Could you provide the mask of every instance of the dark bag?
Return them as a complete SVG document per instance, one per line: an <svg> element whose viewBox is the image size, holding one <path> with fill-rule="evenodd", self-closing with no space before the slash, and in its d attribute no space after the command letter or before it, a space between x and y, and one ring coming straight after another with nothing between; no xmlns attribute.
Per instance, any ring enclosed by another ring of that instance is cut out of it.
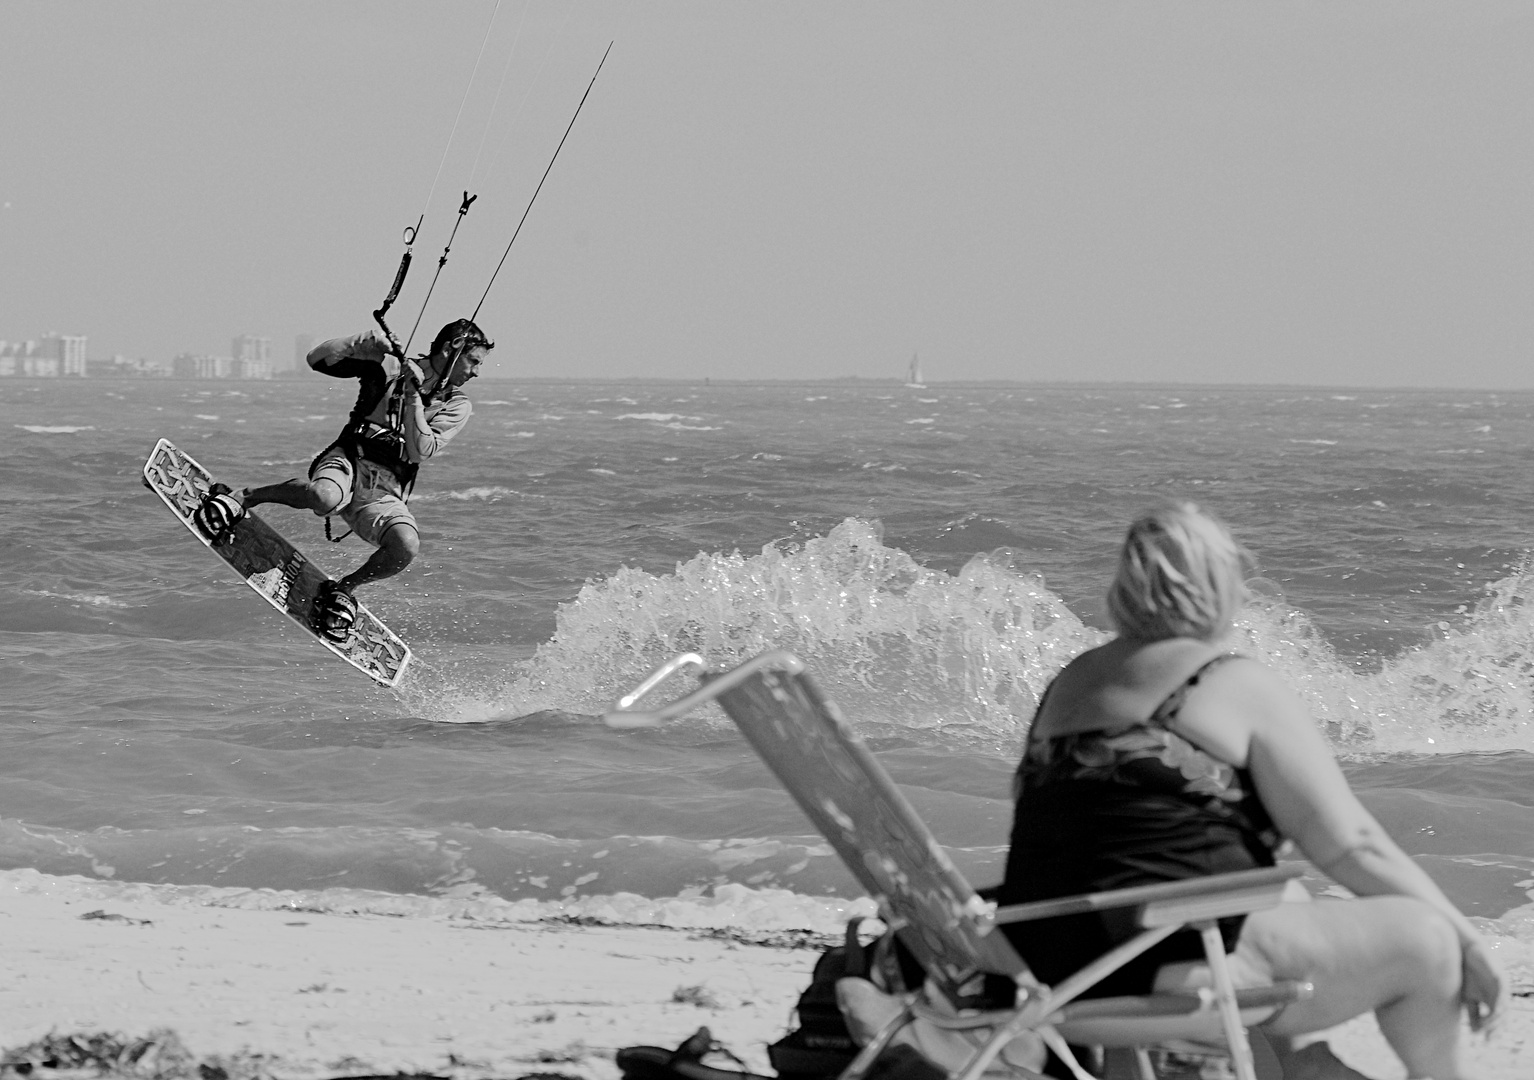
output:
<svg viewBox="0 0 1534 1080"><path fill-rule="evenodd" d="M843 977L866 978L890 993L904 990L903 956L897 956L889 934L865 946L858 941L859 918L848 922L844 944L827 949L816 961L809 987L801 994L796 1006L799 1027L768 1047L768 1057L778 1076L795 1080L819 1080L839 1074L858 1052L837 1003L836 982Z"/></svg>
<svg viewBox="0 0 1534 1080"><path fill-rule="evenodd" d="M703 1058L710 1054L722 1054L744 1069L744 1063L713 1039L708 1027L702 1027L673 1051L653 1046L638 1046L619 1049L615 1055L615 1061L624 1080L773 1080L747 1071L723 1069L703 1064Z"/></svg>

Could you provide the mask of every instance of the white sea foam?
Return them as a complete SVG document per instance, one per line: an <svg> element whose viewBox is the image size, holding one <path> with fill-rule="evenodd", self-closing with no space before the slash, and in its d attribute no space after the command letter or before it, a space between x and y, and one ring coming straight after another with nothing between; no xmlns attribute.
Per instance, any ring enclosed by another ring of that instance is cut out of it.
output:
<svg viewBox="0 0 1534 1080"><path fill-rule="evenodd" d="M518 715L544 710L596 713L665 658L682 651L702 651L714 664L727 665L770 647L790 648L812 659L839 699L866 703L872 693L882 713L917 726L961 722L1009 732L1030 714L1043 683L1072 655L1103 636L1086 628L1038 578L977 557L957 577L923 568L905 553L883 546L877 525L850 518L825 536L788 549L768 544L758 555L699 555L666 576L628 568L584 587L575 600L559 609L557 635L538 650L527 671L495 697L503 714Z"/></svg>
<svg viewBox="0 0 1534 1080"><path fill-rule="evenodd" d="M1042 688L1069 658L1106 636L1086 626L1012 553L976 556L956 576L922 567L903 552L883 545L878 525L850 518L824 536L795 547L768 545L758 554L700 554L668 575L627 568L587 585L557 612L557 632L505 687L477 698L486 715L524 715L542 710L598 713L662 661L679 652L698 651L720 668L770 648L788 648L807 658L831 694L854 713L914 727L965 723L1010 739L1026 721ZM1376 672L1359 671L1339 658L1309 617L1274 595L1259 595L1245 610L1235 632L1234 648L1273 667L1298 691L1336 748L1344 754L1534 750L1534 693L1527 657L1534 653L1534 569L1527 561L1471 613L1440 628L1442 639L1393 657Z"/></svg>
<svg viewBox="0 0 1534 1080"><path fill-rule="evenodd" d="M73 426L63 425L28 425L18 424L14 427L33 433L42 434L71 434L86 431L93 431L97 429L92 425Z"/></svg>
<svg viewBox="0 0 1534 1080"><path fill-rule="evenodd" d="M122 609L134 606L104 594L96 594L61 592L42 590L27 589L22 592L32 595L64 600L73 603L84 604L90 606Z"/></svg>
<svg viewBox="0 0 1534 1080"><path fill-rule="evenodd" d="M701 418L672 413L653 413L631 413L621 414L615 418L620 420L629 419L654 422L664 424L670 422L685 420L695 422L701 422Z"/></svg>
<svg viewBox="0 0 1534 1080"><path fill-rule="evenodd" d="M523 498L523 493L515 489L501 486L480 486L466 489L430 493L416 497L414 501L423 503L446 500L485 502L494 502L504 498Z"/></svg>

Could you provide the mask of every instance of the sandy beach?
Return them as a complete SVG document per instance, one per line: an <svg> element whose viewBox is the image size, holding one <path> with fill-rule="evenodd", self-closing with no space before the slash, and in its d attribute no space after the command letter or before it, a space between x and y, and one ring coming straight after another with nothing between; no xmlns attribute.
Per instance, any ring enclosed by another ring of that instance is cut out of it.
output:
<svg viewBox="0 0 1534 1080"><path fill-rule="evenodd" d="M815 947L767 947L691 930L324 913L291 906L271 911L165 901L156 892L13 871L0 880L0 925L5 929L7 978L0 987L0 1040L13 1063L19 1049L47 1036L116 1034L133 1041L169 1028L190 1056L189 1074L244 1076L305 1077L406 1073L509 1078L540 1072L607 1080L616 1076L613 1051L633 1044L675 1045L703 1024L755 1071L769 1072L765 1046L783 1034L815 958ZM1534 1000L1522 997L1495 1036L1471 1044L1480 1075L1491 1080L1526 1080L1534 1066ZM1383 1080L1404 1076L1369 1019L1358 1020L1331 1034L1342 1058Z"/></svg>
<svg viewBox="0 0 1534 1080"><path fill-rule="evenodd" d="M192 1054L228 1068L291 1077L423 1072L470 1077L509 1077L553 1071L593 1078L617 1077L613 1051L637 1043L676 1044L703 1024L756 1070L767 1071L765 1043L782 1035L816 954L808 949L759 947L673 929L504 923L226 908L50 896L41 876L42 891L0 890L0 925L5 929L7 978L0 990L0 1037L8 1051L49 1034L120 1033L132 1039L169 1027Z"/></svg>

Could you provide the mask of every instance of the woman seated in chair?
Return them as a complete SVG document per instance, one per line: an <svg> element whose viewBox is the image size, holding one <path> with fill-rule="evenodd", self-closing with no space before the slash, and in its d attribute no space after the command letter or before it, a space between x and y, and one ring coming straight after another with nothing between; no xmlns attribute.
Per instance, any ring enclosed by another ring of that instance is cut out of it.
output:
<svg viewBox="0 0 1534 1080"><path fill-rule="evenodd" d="M1243 601L1246 555L1221 524L1187 502L1140 518L1129 529L1107 601L1117 637L1076 657L1047 688L1034 718L1016 779L1017 808L1001 903L1008 904L1272 865L1284 840L1359 899L1282 905L1221 925L1238 987L1295 979L1314 983L1314 996L1287 1006L1262 1027L1289 1077L1358 1077L1320 1044L1294 1052L1293 1040L1373 1009L1386 1038L1414 1077L1462 1080L1460 1008L1477 1031L1496 1021L1508 1002L1506 980L1477 931L1358 801L1299 697L1271 669L1222 647ZM1054 983L1134 933L1121 912L1010 925L1005 931L1041 979ZM1187 930L1162 943L1090 991L1102 995L1183 989L1210 982L1199 937Z"/></svg>

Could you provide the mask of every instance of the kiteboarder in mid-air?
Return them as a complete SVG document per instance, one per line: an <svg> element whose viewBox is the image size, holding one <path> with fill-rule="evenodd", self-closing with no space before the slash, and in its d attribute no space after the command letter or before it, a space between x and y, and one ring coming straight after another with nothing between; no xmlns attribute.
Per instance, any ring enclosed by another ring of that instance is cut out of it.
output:
<svg viewBox="0 0 1534 1080"><path fill-rule="evenodd" d="M224 484L212 482L190 514L190 523L219 549L237 539L235 527L252 507L271 502L310 510L325 518L328 536L331 516L340 516L356 535L377 549L362 565L342 578L318 583L306 624L334 645L346 645L359 618L355 587L397 574L412 562L420 548L419 532L407 501L421 462L441 451L468 421L472 408L463 387L495 347L475 321L606 60L605 52L472 314L443 326L425 357L408 357L420 314L403 347L384 320L411 266L412 248L425 213L404 234L406 248L385 301L373 314L379 329L322 342L306 355L310 368L334 377L359 379L360 391L345 428L312 462L306 477L236 491ZM253 575L241 554L237 568L271 602L292 613L292 576L306 561L283 540L294 562L281 568L280 587L265 580L278 566ZM454 226L436 266L440 276L458 229L476 197L465 190ZM179 471L160 496L170 504L187 488ZM212 480L200 466L186 458L177 465ZM435 274L420 310L423 315L438 279Z"/></svg>
<svg viewBox="0 0 1534 1080"><path fill-rule="evenodd" d="M333 377L359 379L361 386L348 422L336 439L313 459L307 477L237 491L216 483L193 518L210 537L222 536L252 507L271 502L309 510L322 517L340 516L357 536L378 549L358 569L325 586L317 601L315 628L334 641L344 640L357 615L355 587L398 574L420 551L419 531L407 500L421 462L439 453L467 422L473 408L462 386L475 375L494 345L473 321L461 318L441 328L427 356L400 361L396 346L379 329L326 341L306 354L310 368Z"/></svg>

